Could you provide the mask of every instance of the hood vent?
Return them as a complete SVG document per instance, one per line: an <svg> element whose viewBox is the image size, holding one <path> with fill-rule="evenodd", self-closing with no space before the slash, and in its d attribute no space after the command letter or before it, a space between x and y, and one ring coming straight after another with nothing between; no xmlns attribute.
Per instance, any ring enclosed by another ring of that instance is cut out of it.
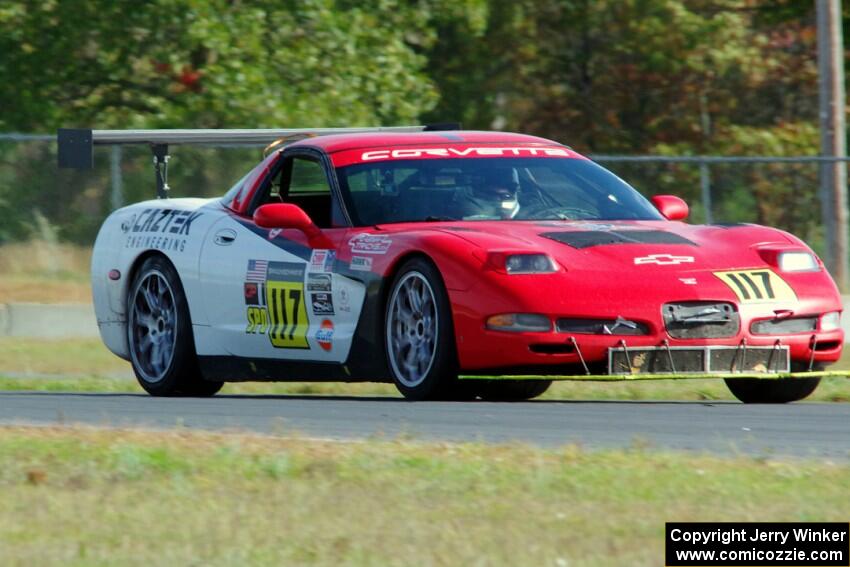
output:
<svg viewBox="0 0 850 567"><path fill-rule="evenodd" d="M656 230L627 230L625 231L570 231L541 233L540 236L557 241L577 249L581 249L595 246L606 245L635 244L680 244L696 246L694 242L674 233Z"/></svg>
<svg viewBox="0 0 850 567"><path fill-rule="evenodd" d="M678 302L665 304L662 309L662 313L668 334L673 338L682 339L726 338L735 336L740 330L740 317L733 304L724 302Z"/></svg>

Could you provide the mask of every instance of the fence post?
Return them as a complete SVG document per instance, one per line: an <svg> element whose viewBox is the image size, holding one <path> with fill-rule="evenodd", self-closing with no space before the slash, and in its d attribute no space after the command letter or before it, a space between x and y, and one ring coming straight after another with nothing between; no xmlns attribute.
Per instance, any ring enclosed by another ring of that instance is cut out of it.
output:
<svg viewBox="0 0 850 567"><path fill-rule="evenodd" d="M111 147L110 162L111 186L110 203L113 211L124 205L123 190L123 181L121 168L122 156L122 149L120 145L116 145Z"/></svg>
<svg viewBox="0 0 850 567"><path fill-rule="evenodd" d="M699 164L700 178L700 183L702 202L705 213L705 224L713 224L712 202L711 189L710 172L708 163L704 160L701 160Z"/></svg>

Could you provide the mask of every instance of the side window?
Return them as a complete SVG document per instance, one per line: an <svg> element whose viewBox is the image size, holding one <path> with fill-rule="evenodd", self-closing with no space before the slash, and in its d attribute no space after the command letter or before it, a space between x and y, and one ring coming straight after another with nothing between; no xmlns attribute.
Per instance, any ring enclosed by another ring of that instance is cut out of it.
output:
<svg viewBox="0 0 850 567"><path fill-rule="evenodd" d="M289 188L289 197L305 194L330 194L330 190L324 170L320 163L317 161L299 157L292 158L291 178Z"/></svg>
<svg viewBox="0 0 850 567"><path fill-rule="evenodd" d="M302 208L320 228L329 228L342 226L346 224L338 204L332 196L331 190L325 170L320 161L307 157L295 156L288 159L281 172L280 197L282 201L295 204Z"/></svg>

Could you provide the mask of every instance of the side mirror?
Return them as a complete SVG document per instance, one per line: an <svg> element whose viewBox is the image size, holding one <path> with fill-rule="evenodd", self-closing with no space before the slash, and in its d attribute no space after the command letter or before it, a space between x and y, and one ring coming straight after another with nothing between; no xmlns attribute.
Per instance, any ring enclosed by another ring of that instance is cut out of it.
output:
<svg viewBox="0 0 850 567"><path fill-rule="evenodd" d="M262 228L273 229L296 229L306 233L318 231L318 229L305 211L296 205L292 204L278 203L272 203L259 206L254 213L253 218L256 225Z"/></svg>
<svg viewBox="0 0 850 567"><path fill-rule="evenodd" d="M672 195L657 195L650 198L653 204L665 218L672 221L679 220L683 220L687 218L689 213L689 209L687 203L680 198Z"/></svg>
<svg viewBox="0 0 850 567"><path fill-rule="evenodd" d="M270 203L258 207L254 213L253 218L256 225L262 228L273 229L298 229L306 235L310 246L317 249L328 249L333 247L333 243L328 238L303 209L291 203Z"/></svg>

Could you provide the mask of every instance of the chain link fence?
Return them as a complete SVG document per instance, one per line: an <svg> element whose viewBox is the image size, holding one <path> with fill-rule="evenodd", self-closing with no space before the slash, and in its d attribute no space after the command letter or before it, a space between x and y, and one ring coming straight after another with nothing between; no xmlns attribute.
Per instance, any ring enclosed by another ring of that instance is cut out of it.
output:
<svg viewBox="0 0 850 567"><path fill-rule="evenodd" d="M616 173L647 196L658 194L675 194L685 199L691 207L691 221L697 223L751 222L773 226L795 233L822 253L824 241L818 185L819 167L831 159L811 156L780 157L656 156L623 156L595 155L591 157ZM60 170L56 165L55 136L0 133L0 243L41 237L45 230L54 232L55 239L85 245L91 244L102 221L108 213L121 205L151 198L155 195L151 150L143 146L102 148L95 151L95 168L89 171ZM168 171L172 197L209 197L220 195L262 157L262 147L179 146L173 149Z"/></svg>

